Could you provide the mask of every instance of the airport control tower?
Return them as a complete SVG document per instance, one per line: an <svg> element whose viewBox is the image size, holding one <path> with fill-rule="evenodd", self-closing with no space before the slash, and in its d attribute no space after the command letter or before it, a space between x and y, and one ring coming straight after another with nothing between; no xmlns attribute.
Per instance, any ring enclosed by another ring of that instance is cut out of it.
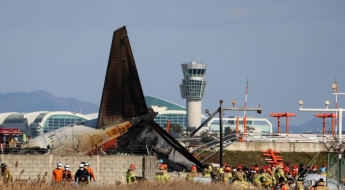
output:
<svg viewBox="0 0 345 190"><path fill-rule="evenodd" d="M199 62L189 62L181 64L184 77L182 80L182 84L180 84L180 89L182 98L186 99L187 115L187 127L197 127L201 125L201 101L204 96L205 89L206 85L206 81L204 77L206 72L206 64Z"/></svg>

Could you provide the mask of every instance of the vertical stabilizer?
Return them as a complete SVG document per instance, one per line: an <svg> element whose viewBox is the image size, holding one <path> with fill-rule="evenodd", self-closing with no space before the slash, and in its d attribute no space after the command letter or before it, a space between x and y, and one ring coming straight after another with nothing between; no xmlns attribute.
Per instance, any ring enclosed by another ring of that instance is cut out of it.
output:
<svg viewBox="0 0 345 190"><path fill-rule="evenodd" d="M142 115L147 113L147 109L141 85L136 67L125 25L114 32L107 69L98 118L97 128L103 128L109 125L118 123L136 116Z"/></svg>

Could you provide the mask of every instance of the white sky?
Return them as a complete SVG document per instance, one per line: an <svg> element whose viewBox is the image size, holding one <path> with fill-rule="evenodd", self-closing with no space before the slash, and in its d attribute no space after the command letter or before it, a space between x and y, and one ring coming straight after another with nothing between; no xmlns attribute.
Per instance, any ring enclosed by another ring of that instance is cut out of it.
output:
<svg viewBox="0 0 345 190"><path fill-rule="evenodd" d="M218 101L223 98L226 107L231 107L231 99L236 99L240 108L244 105L246 80L249 78L250 83L247 107L257 107L260 103L264 111L261 117L268 117L271 112L294 112L299 116L290 120L290 124L301 124L313 118L313 113L298 112L298 100L303 99L306 107L324 107L324 100L329 99L334 107L335 97L331 95L331 86L336 76L340 91L345 91L344 61L345 57L345 1L267 1L188 0L163 1L105 0L100 1L80 0L62 0L58 1L46 0L0 1L0 78L2 82L0 93L24 91L45 90L58 97L70 97L99 105L102 91L113 31L121 26L126 25L142 84L145 94L168 100L185 106L185 100L181 98L179 88L182 78L181 63L188 61L200 61L208 64L206 93L203 102L203 111L207 108L212 112L219 106ZM345 108L345 97L339 97L339 106ZM243 113L234 113L228 112L227 115L243 115ZM276 124L276 119L271 118L271 122ZM249 114L257 117L257 113Z"/></svg>

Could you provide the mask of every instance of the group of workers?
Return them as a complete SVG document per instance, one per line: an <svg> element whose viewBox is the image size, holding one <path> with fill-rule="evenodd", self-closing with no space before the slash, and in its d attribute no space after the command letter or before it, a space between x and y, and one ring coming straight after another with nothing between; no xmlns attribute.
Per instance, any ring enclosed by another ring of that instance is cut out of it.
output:
<svg viewBox="0 0 345 190"><path fill-rule="evenodd" d="M272 164L269 166L263 166L260 168L257 164L250 168L239 165L236 167L231 167L224 163L223 166L218 168L218 173L221 180L223 184L235 183L237 180L240 183L250 183L257 187L258 189L262 189L264 187L267 189L288 189L289 186L295 182L297 182L295 186L295 190L304 190L304 180L307 174L320 174L326 176L326 163L318 170L316 164L312 167L308 167L304 164L300 164L299 166L293 166L291 170L288 166L283 166L285 165L281 162L277 164ZM194 177L200 176L197 170L196 166L192 166L190 171L186 176L187 181L193 181ZM202 177L210 177L213 170L212 164L208 164L203 171ZM313 188L320 189L328 189L325 185L322 178L315 184Z"/></svg>
<svg viewBox="0 0 345 190"><path fill-rule="evenodd" d="M170 182L170 176L168 172L168 165L164 163L160 163L158 169L158 170L155 175L154 180L157 182L162 183L166 183ZM134 164L131 164L128 169L126 173L126 181L128 185L138 183L137 179L135 175L135 170L136 168Z"/></svg>
<svg viewBox="0 0 345 190"><path fill-rule="evenodd" d="M52 182L55 184L60 184L69 185L74 183L76 186L83 185L87 185L91 183L91 182L96 183L96 178L92 168L91 167L89 162L82 162L79 164L79 168L76 172L74 176L70 170L70 166L66 163L64 166L64 169L62 169L62 163L58 161L57 166L53 171L52 174Z"/></svg>
<svg viewBox="0 0 345 190"><path fill-rule="evenodd" d="M326 163L318 170L316 165L311 167L301 164L298 166L294 165L291 170L281 162L277 164L271 164L271 166L262 166L261 168L257 165L255 165L250 169L241 165L232 168L226 164L218 168L218 174L223 184L235 183L237 181L244 182L248 182L260 189L263 187L270 189L281 189L283 190L288 189L288 186L296 181L295 190L304 190L304 178L309 174L313 174L317 173L326 176ZM52 182L55 184L74 184L78 186L81 185L89 185L92 181L96 184L96 178L92 168L91 167L89 162L81 162L74 176L70 170L70 166L66 163L63 170L62 167L62 163L58 162L52 173ZM212 177L213 168L211 164L207 164L203 171L202 175L198 173L196 165L191 167L191 171L187 173L186 180L189 181L193 181L194 177L202 176L203 177ZM164 163L160 163L157 171L155 175L155 181L162 183L166 183L170 181L170 176L168 172L168 165ZM12 173L9 168L5 163L1 163L1 176L5 185L13 181ZM126 178L127 184L131 184L138 183L135 173L136 168L134 164L131 164L126 173ZM322 178L312 187L312 189L325 190L329 189L325 185L325 183Z"/></svg>

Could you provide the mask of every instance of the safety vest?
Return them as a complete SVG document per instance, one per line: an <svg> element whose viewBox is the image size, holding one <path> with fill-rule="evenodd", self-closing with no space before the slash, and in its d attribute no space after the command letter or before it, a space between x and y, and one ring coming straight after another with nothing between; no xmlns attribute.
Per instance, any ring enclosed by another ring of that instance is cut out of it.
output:
<svg viewBox="0 0 345 190"><path fill-rule="evenodd" d="M209 169L205 168L204 171L204 176L202 177L211 177L211 171Z"/></svg>
<svg viewBox="0 0 345 190"><path fill-rule="evenodd" d="M136 178L134 172L135 171L129 170L126 172L126 178L127 184L130 184L137 183Z"/></svg>
<svg viewBox="0 0 345 190"><path fill-rule="evenodd" d="M194 177L198 176L198 173L195 172L191 172L187 174L186 179L188 181L193 181Z"/></svg>
<svg viewBox="0 0 345 190"><path fill-rule="evenodd" d="M254 176L254 181L261 184L260 178L264 176L263 175L257 174L257 176Z"/></svg>
<svg viewBox="0 0 345 190"><path fill-rule="evenodd" d="M168 173L164 171L160 170L160 171L156 173L155 178L156 181L163 183L168 182L170 177Z"/></svg>
<svg viewBox="0 0 345 190"><path fill-rule="evenodd" d="M227 172L224 172L223 177L224 178L222 178L224 183L227 184L229 184L229 178L233 177L232 176L232 174Z"/></svg>
<svg viewBox="0 0 345 190"><path fill-rule="evenodd" d="M224 170L221 166L218 170L218 171L220 175L220 177L221 179L224 173Z"/></svg>

